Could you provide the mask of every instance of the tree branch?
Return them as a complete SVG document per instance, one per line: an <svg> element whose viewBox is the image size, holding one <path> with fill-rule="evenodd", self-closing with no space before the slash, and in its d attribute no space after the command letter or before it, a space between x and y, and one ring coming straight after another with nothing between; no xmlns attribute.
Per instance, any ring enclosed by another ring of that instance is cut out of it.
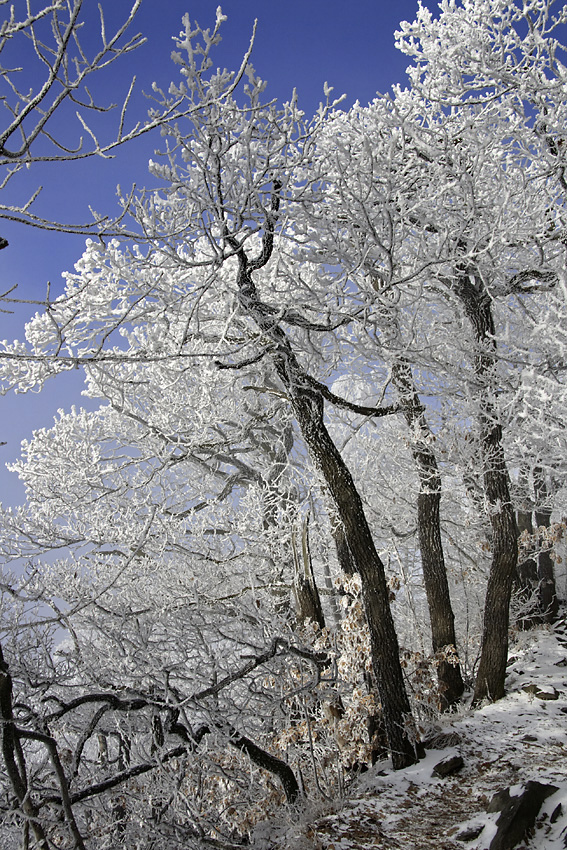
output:
<svg viewBox="0 0 567 850"><path fill-rule="evenodd" d="M370 406L356 404L341 397L332 392L327 386L306 374L306 379L310 385L322 395L325 400L336 406L367 417L380 417L394 414L401 409L401 405L397 404L379 408Z"/></svg>

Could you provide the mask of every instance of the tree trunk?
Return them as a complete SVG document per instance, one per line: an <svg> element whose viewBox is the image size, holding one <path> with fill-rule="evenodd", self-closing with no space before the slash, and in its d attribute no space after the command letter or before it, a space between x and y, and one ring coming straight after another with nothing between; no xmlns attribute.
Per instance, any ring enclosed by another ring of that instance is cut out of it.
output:
<svg viewBox="0 0 567 850"><path fill-rule="evenodd" d="M331 531L335 544L339 565L342 571L347 575L352 576L356 571L356 567L346 537L345 531L341 521L336 517L331 517Z"/></svg>
<svg viewBox="0 0 567 850"><path fill-rule="evenodd" d="M432 436L424 411L414 384L411 368L405 360L397 359L392 368L392 382L403 404L403 411L412 439L412 453L419 477L420 487L417 504L417 519L423 576L430 617L433 651L441 654L446 647L456 652L456 639L453 613L450 596L441 537L440 518L441 480L435 456L428 443ZM460 666L441 659L438 668L438 678L443 711L458 703L464 689Z"/></svg>
<svg viewBox="0 0 567 850"><path fill-rule="evenodd" d="M533 535L533 512L534 508L533 499L530 493L529 480L529 471L525 466L520 469L518 481L518 490L516 518L519 536L526 532L530 539ZM537 585L537 564L531 556L531 546L524 560L518 563L515 583L518 591L527 599L531 598L534 589Z"/></svg>
<svg viewBox="0 0 567 850"><path fill-rule="evenodd" d="M303 626L308 620L316 623L320 629L325 629L325 619L320 597L313 570L309 544L309 526L307 518L303 524L301 538L301 553L297 552L296 538L292 536L292 545L294 557L294 590L296 601L296 615L298 623Z"/></svg>
<svg viewBox="0 0 567 850"><path fill-rule="evenodd" d="M399 657L399 647L389 603L389 595L384 566L376 550L364 512L361 499L351 474L326 429L323 418L323 400L311 391L299 390L286 377L287 371L278 354L275 365L291 394L293 406L312 461L323 479L343 525L346 539L357 571L361 575L362 592L370 634L373 667L394 769L402 768L417 761L412 732L412 718Z"/></svg>
<svg viewBox="0 0 567 850"><path fill-rule="evenodd" d="M518 562L514 583L516 591L524 604L517 619L518 626L523 630L528 630L541 621L534 599L534 592L538 585L537 563L531 555L531 546L525 557ZM531 539L533 534L532 512L525 498L522 505L516 512L516 518L519 536L525 531Z"/></svg>
<svg viewBox="0 0 567 850"><path fill-rule="evenodd" d="M494 369L496 357L495 331L491 302L481 277L472 268L460 268L462 273L454 285L454 292L460 299L474 330L477 348L474 360L479 396L479 425L485 499L492 530L492 559L486 593L481 653L474 694L474 704L486 698L495 700L503 698L508 650L509 608L518 555L518 535L515 515L510 494L509 480L502 442L502 429L492 397L494 390Z"/></svg>
<svg viewBox="0 0 567 850"><path fill-rule="evenodd" d="M41 850L49 850L49 843L43 828L38 818L38 809L33 802L28 786L25 765L17 728L14 721L12 699L12 680L8 666L4 659L0 645L0 736L2 748L2 754L6 773L21 810L25 829L26 825L30 825L35 837L36 845Z"/></svg>
<svg viewBox="0 0 567 850"><path fill-rule="evenodd" d="M486 698L497 700L503 697L508 651L509 611L512 585L517 563L517 530L514 511L511 504L503 450L501 443L501 426L493 425L492 429L488 428L484 440L485 486L492 530L492 560L486 593L481 654L473 700L476 704Z"/></svg>
<svg viewBox="0 0 567 850"><path fill-rule="evenodd" d="M539 584L538 590L539 604L544 622L553 623L557 618L559 608L555 582L554 565L551 555L551 546L543 540L538 559L537 569ZM537 466L534 470L534 487L536 504L540 506L535 510L535 519L537 528L549 528L551 524L551 509L546 503L548 499L548 490L544 470Z"/></svg>
<svg viewBox="0 0 567 850"><path fill-rule="evenodd" d="M240 307L253 319L271 345L271 355L277 374L288 395L312 461L326 486L344 530L345 536L356 570L361 576L362 592L370 635L373 667L394 769L399 769L417 761L414 743L414 726L399 657L399 647L390 607L384 566L377 553L364 512L361 499L351 474L324 425L324 403L322 395L300 366L287 337L275 317L273 308L261 301L251 274L268 262L273 246L273 223L279 204L276 187L267 224L262 253L256 260L249 260L243 248L233 239L228 239L239 261L238 282Z"/></svg>

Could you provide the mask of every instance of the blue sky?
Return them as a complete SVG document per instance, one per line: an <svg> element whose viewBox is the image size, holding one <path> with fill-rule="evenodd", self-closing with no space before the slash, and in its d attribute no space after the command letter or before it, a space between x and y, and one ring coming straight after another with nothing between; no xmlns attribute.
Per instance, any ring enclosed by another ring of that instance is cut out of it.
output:
<svg viewBox="0 0 567 850"><path fill-rule="evenodd" d="M325 81L334 87L334 95L346 94L345 108L357 100L367 104L378 91L385 92L396 82L404 83L407 58L394 49L394 32L401 20L414 20L418 0L351 0L290 0L278 3L255 0L225 0L221 7L228 18L222 29L223 40L215 52L218 66L236 68L248 45L255 17L259 20L252 62L262 78L268 81L267 94L283 102L296 87L301 107L309 115L318 107ZM159 134L138 139L119 152L113 160L92 159L78 163L39 166L22 175L27 191L41 184L44 188L38 208L45 216L64 220L89 221L89 204L98 211L112 215L116 210L116 186L119 182L124 190L135 182L139 187L148 183L146 164L160 143ZM153 81L166 88L177 72L169 57L186 11L204 27L214 25L217 0L144 0L131 34L140 30L148 42L95 79L94 92L105 102L121 99L133 75L137 77L137 95L132 104L132 121L143 118L149 105L142 92L150 90ZM3 291L17 283L20 298L42 299L49 280L54 294L61 290L61 272L71 269L83 250L84 237L47 233L9 222L0 222L0 235L9 240L9 247L0 252ZM5 504L20 503L23 491L14 475L6 473L4 463L19 456L20 442L39 427L49 427L58 408L81 403L82 374L76 372L50 382L41 394L0 397L2 408L0 439L8 444L0 447L0 500ZM17 307L13 315L0 313L0 339L21 338L26 317L34 312L34 307ZM130 0L102 0L109 26L122 20L131 6ZM86 42L96 44L97 25L95 0L86 0ZM74 142L80 134L78 123L71 110L61 116L61 133ZM426 0L432 11L436 8L434 0Z"/></svg>

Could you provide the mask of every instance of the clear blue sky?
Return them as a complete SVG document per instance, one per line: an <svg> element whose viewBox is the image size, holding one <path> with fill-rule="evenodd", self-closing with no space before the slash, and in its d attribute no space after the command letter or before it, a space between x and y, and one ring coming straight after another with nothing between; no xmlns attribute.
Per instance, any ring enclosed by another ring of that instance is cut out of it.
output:
<svg viewBox="0 0 567 850"><path fill-rule="evenodd" d="M216 65L232 69L238 66L249 41L255 17L259 20L252 62L262 78L268 81L267 94L281 101L288 99L295 86L304 112L313 113L321 99L324 81L334 86L334 94L346 94L345 108L357 100L365 103L397 82L405 83L406 58L394 49L394 32L401 20L414 20L418 0L285 0L279 3L257 0L225 0L221 5L229 20L223 25L223 39L216 51ZM89 221L89 205L111 216L116 210L116 186L119 182L124 190L134 182L142 187L147 181L147 161L161 141L156 135L138 140L119 152L113 161L90 160L85 162L39 167L24 175L28 186L44 185L40 209L47 216L68 220ZM105 101L119 100L135 73L139 95L133 102L132 119L144 117L148 105L141 92L150 90L153 81L166 88L177 72L171 61L172 37L181 31L181 19L186 11L203 26L214 26L217 0L144 0L132 32L142 31L148 42L95 80L95 89ZM61 290L61 272L71 269L83 250L84 237L45 233L9 222L0 222L0 235L9 240L9 247L0 252L2 292L17 282L20 298L43 298L47 281L51 281L54 293ZM5 504L18 503L23 495L16 478L6 473L4 463L17 457L21 439L29 437L34 429L51 425L56 409L82 403L80 395L82 380L79 372L49 383L41 395L1 397L0 438L8 444L0 448L0 500ZM23 323L30 309L18 308L11 317L0 313L0 339L11 340L22 335ZM130 0L102 0L109 24L122 19L131 6ZM64 129L74 142L81 130L71 114ZM95 13L95 0L84 0L88 14ZM425 0L433 11L436 7L435 0ZM89 20L96 34L96 17Z"/></svg>

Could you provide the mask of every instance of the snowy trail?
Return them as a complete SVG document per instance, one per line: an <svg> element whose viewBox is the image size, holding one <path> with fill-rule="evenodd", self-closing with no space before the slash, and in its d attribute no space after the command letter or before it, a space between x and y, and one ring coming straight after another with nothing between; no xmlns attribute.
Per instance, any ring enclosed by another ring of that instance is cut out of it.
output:
<svg viewBox="0 0 567 850"><path fill-rule="evenodd" d="M543 803L533 834L516 846L532 850L564 850L567 846L567 636L563 629L542 628L531 632L520 633L512 648L507 677L507 697L473 712L468 710L444 723L440 733L453 733L449 739L453 746L429 750L425 759L415 766L398 772L384 769L384 764L377 765L360 780L355 796L342 806L310 823L301 820L293 826L280 827L268 838L264 828L253 847L274 850L285 847L295 850L360 850L368 848L402 850L487 850L495 834L499 812L487 813L486 809L494 794L509 787L516 794L529 780L557 786L558 790ZM434 765L451 755L461 755L465 764L458 773L443 779L432 776ZM481 828L477 838L465 838Z"/></svg>

